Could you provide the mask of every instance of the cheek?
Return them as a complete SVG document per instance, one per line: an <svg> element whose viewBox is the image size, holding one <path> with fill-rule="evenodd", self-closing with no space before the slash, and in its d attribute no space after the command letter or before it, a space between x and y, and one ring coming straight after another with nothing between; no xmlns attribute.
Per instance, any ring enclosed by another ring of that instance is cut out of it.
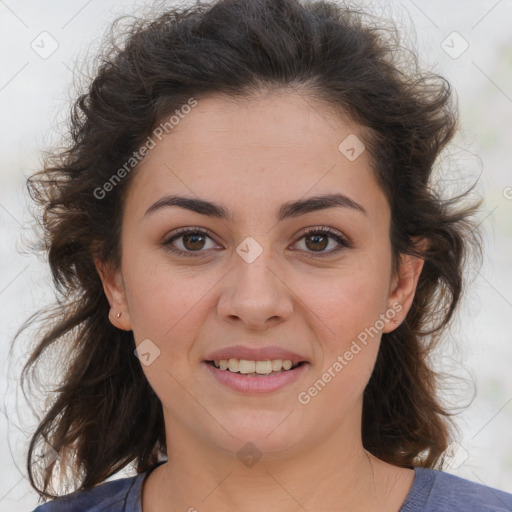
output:
<svg viewBox="0 0 512 512"><path fill-rule="evenodd" d="M353 259L355 264L351 263L320 278L314 275L308 280L304 279L301 287L310 292L301 294L305 303L323 322L330 332L334 336L341 342L346 341L363 330L374 325L386 308L389 277L384 271L385 263L368 258L361 254Z"/></svg>
<svg viewBox="0 0 512 512"><path fill-rule="evenodd" d="M139 251L127 254L123 261L123 271L132 326L135 339L138 343L145 339L150 339L164 353L173 357L173 361L186 357L196 333L204 321L204 305L219 278L211 272L202 271L197 267L187 269L176 267L161 257L154 257L156 251L149 252Z"/></svg>
<svg viewBox="0 0 512 512"><path fill-rule="evenodd" d="M194 309L198 310L200 300L208 292L208 287L197 280L175 274L171 274L170 269L160 268L154 268L150 271L141 273L126 280L128 290L130 314L134 332L144 335L144 330L152 332L162 340L166 333L171 334L174 329L179 328L180 324L189 324L193 321Z"/></svg>
<svg viewBox="0 0 512 512"><path fill-rule="evenodd" d="M360 396L372 373L379 347L382 329L386 325L380 316L385 313L387 294L388 277L383 270L382 262L360 255L357 264L349 265L338 273L336 277L322 280L312 279L309 288L315 290L304 302L314 314L309 317L315 325L314 329L322 350L320 361L314 377L321 380L330 389L324 395L325 400L337 400L340 405L348 403Z"/></svg>
<svg viewBox="0 0 512 512"><path fill-rule="evenodd" d="M190 355L200 327L204 322L204 314L201 305L208 291L213 285L201 287L199 280L171 271L167 265L148 267L127 277L128 299L133 332L136 344L141 347L138 351L145 376L162 403L169 404L183 403L193 408L182 385L189 378L190 368ZM144 353L150 354L146 365L144 359Z"/></svg>
<svg viewBox="0 0 512 512"><path fill-rule="evenodd" d="M378 298L385 296L385 286L381 283L377 284L367 275L354 274L334 284L331 282L328 294L317 293L315 308L319 313L320 321L315 320L315 328L322 354L309 380L310 388L302 390L304 400L310 399L318 411L330 410L333 415L342 421L346 414L362 400L363 392L372 374L379 348L383 325L380 315L385 312L383 308L383 300Z"/></svg>

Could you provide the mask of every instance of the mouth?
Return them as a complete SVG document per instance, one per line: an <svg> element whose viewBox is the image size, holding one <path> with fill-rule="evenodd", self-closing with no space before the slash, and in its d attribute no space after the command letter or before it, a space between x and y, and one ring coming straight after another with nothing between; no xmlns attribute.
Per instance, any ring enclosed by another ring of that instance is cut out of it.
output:
<svg viewBox="0 0 512 512"><path fill-rule="evenodd" d="M291 360L279 360L281 359L259 361L232 359L225 359L221 360L208 360L204 362L219 370L229 373L237 374L246 377L267 377L292 371L299 367L307 364L307 361L301 361L293 364Z"/></svg>
<svg viewBox="0 0 512 512"><path fill-rule="evenodd" d="M310 363L304 360L295 361L287 360L240 360L231 358L225 359L204 360L203 364L208 373L217 383L238 393L255 395L260 394L264 395L278 391L305 377L309 369Z"/></svg>

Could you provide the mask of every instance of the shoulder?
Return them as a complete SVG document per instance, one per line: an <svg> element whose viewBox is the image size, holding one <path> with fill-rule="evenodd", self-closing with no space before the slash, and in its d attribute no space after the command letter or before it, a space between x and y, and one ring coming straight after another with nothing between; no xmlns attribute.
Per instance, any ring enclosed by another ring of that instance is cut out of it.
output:
<svg viewBox="0 0 512 512"><path fill-rule="evenodd" d="M470 512L512 512L512 494L475 482L441 471L416 467L415 472L415 478L406 500L402 506L399 512L443 512L448 511L453 512L457 511Z"/></svg>
<svg viewBox="0 0 512 512"><path fill-rule="evenodd" d="M134 512L139 512L138 503L138 490L142 483L143 473L139 475L105 482L85 491L77 491L58 498L37 507L33 512Z"/></svg>

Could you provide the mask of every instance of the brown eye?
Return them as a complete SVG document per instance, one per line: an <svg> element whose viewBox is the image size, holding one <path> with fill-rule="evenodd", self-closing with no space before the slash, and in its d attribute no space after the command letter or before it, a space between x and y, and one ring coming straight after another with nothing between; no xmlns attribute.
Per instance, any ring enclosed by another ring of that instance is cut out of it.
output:
<svg viewBox="0 0 512 512"><path fill-rule="evenodd" d="M306 246L310 249L314 251L318 250L322 251L328 246L329 237L324 234L313 234L305 236L306 242ZM311 241L311 243L308 242Z"/></svg>
<svg viewBox="0 0 512 512"><path fill-rule="evenodd" d="M186 249L194 251L200 250L204 245L204 235L197 233L182 235L183 244Z"/></svg>
<svg viewBox="0 0 512 512"><path fill-rule="evenodd" d="M201 229L182 228L173 233L162 242L161 245L171 252L179 255L188 256L201 256L205 255L207 251L202 249L209 249L212 247L206 247L208 239L213 240L209 233L210 231Z"/></svg>
<svg viewBox="0 0 512 512"><path fill-rule="evenodd" d="M327 256L332 255L346 248L352 247L352 244L338 233L333 231L329 228L314 228L309 230L300 237L299 241L304 239L306 248L305 251L310 256ZM338 246L331 250L327 251L326 250L331 240L335 241Z"/></svg>

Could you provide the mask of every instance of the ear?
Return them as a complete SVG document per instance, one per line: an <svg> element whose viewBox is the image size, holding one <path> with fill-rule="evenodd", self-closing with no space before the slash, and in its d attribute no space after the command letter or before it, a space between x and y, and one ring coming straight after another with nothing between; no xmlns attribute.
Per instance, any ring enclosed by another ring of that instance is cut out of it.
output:
<svg viewBox="0 0 512 512"><path fill-rule="evenodd" d="M116 327L123 330L130 331L132 326L126 299L126 294L122 277L120 270L114 271L95 257L95 265L102 282L103 288L110 305L109 318L111 323Z"/></svg>
<svg viewBox="0 0 512 512"><path fill-rule="evenodd" d="M387 311L394 310L395 314L394 318L386 324L383 330L384 333L392 331L400 325L394 322L396 320L400 323L404 320L412 304L421 272L423 268L424 259L408 255L402 254L401 259L399 273L394 276L389 297L388 298ZM416 246L424 253L427 249L429 244L427 239L415 237L413 239Z"/></svg>

